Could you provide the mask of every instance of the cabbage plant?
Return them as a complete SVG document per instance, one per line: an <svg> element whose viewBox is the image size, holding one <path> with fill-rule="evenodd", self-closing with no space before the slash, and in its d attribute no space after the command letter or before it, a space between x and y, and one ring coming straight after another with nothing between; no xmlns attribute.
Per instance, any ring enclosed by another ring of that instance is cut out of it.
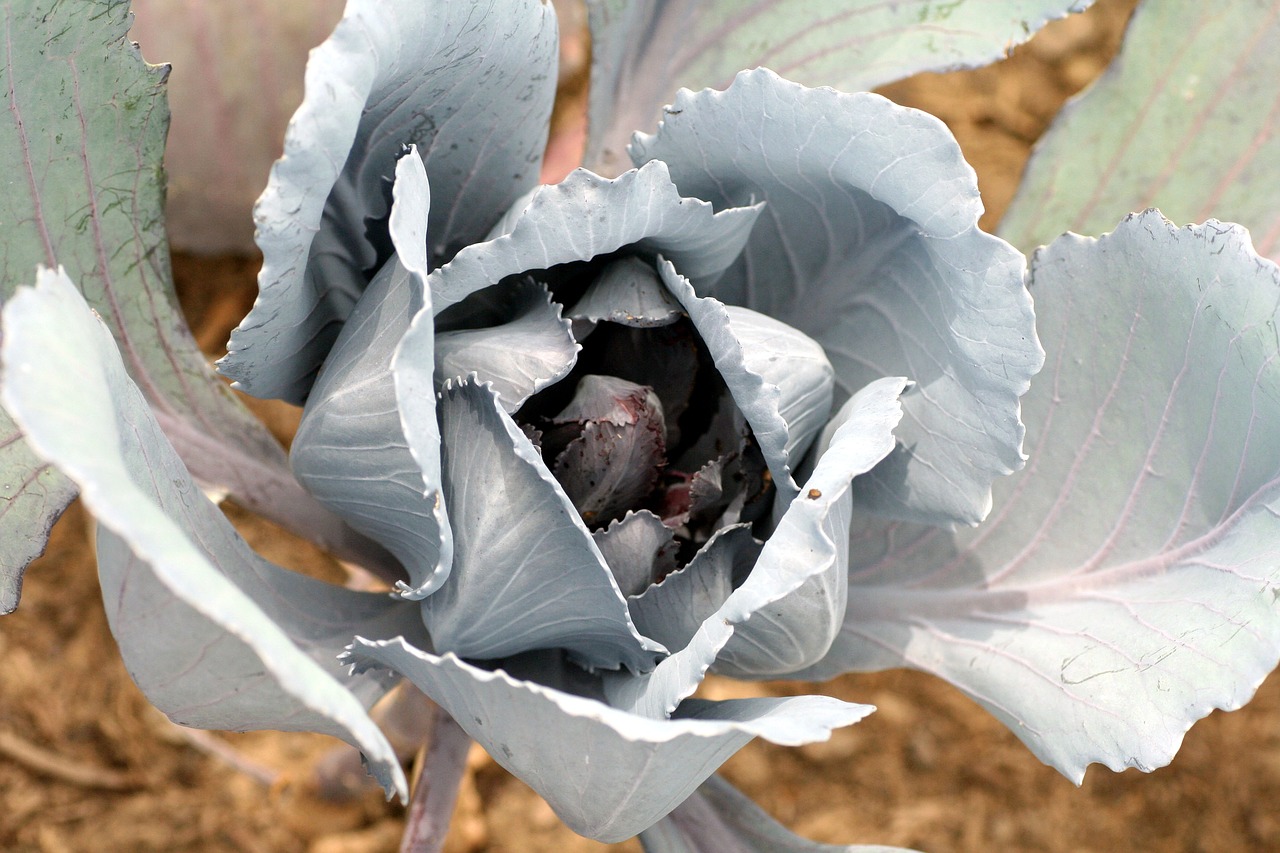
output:
<svg viewBox="0 0 1280 853"><path fill-rule="evenodd" d="M8 2L10 122L3 149L22 188L9 196L1 399L11 427L0 451L9 482L4 524L5 609L16 607L22 569L73 492L94 512L104 605L131 675L155 706L184 726L325 732L355 745L388 795L410 796L401 764L368 710L406 680L437 705L405 849L439 849L469 740L535 789L576 833L609 842L638 835L647 851L813 850L714 774L720 764L754 737L790 746L821 740L875 710L821 695L710 701L697 693L706 674L816 682L841 673L909 666L946 678L1005 722L1043 760L1078 782L1090 763L1149 770L1167 763L1195 719L1245 703L1280 656L1276 608L1280 505L1280 268L1256 252L1246 228L1213 220L1180 228L1153 209L1128 216L1103 237L1061 236L1031 255L976 226L982 209L974 174L941 121L857 89L917 70L983 63L1074 2L840 4L592 3L593 81L586 166L554 186L536 185L554 96L557 37L552 6L534 1L355 0L307 65L306 92L255 212L261 292L218 367L243 392L304 407L288 459L201 364L168 294L157 159L163 140L162 76L125 44L126 3ZM1276 61L1246 3L1215 19L1254 39L1229 69L1195 68L1211 99L1187 138L1125 169L1133 139L1112 133L1125 66L1068 111L1040 152L1003 232L1021 246L1045 227L1177 183L1194 205L1228 203L1238 182L1274 179L1275 113ZM254 554L208 497L212 491L256 509L385 580L386 592L358 592L298 576ZM1186 178L1178 170L1206 126L1257 126ZM1159 66L1161 35L1186 22L1151 2L1132 25L1131 41ZM1278 241L1275 204L1248 194L1242 212L1268 254ZM1187 91L1159 91L1133 116L1186 115Z"/></svg>

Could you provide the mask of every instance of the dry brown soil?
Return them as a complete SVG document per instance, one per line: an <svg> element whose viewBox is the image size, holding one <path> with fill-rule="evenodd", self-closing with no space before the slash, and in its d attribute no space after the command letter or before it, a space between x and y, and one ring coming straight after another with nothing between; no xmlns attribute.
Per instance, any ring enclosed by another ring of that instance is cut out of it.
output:
<svg viewBox="0 0 1280 853"><path fill-rule="evenodd" d="M74 506L58 526L46 556L30 570L21 608L0 622L0 849L8 851L245 851L267 853L377 853L396 850L404 810L373 793L342 804L322 801L310 789L314 761L334 745L323 737L265 733L192 737L169 723L139 696L118 659L100 607L84 512ZM826 842L888 843L933 851L1232 851L1280 849L1280 679L1267 682L1247 709L1228 715L1216 714L1193 729L1173 766L1149 775L1093 769L1080 790L1038 762L1010 733L952 688L914 672L847 677L824 685L779 684L778 692L819 690L878 706L879 712L823 743L793 750L755 743L728 762L724 773L792 829ZM1004 64L975 72L916 78L887 88L886 95L938 114L950 124L977 170L989 210L987 228L1008 202L1029 149L1064 99L1096 76L1114 51L1133 0L1101 0L1088 15L1051 27ZM585 851L605 848L571 834L535 795L475 750L449 843L449 851ZM253 298L254 260L177 258L176 271L187 309L206 349L213 355ZM306 545L231 511L253 544L277 561L340 580L341 570ZM725 696L759 689L716 681L708 692ZM270 408L275 427L287 436L295 414ZM609 849L638 851L633 841Z"/></svg>

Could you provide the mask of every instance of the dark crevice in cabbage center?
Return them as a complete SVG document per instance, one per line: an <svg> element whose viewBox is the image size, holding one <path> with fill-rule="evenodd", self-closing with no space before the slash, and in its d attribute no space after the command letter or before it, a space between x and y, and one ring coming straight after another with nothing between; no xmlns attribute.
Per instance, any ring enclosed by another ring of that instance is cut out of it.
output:
<svg viewBox="0 0 1280 853"><path fill-rule="evenodd" d="M598 530L632 510L649 510L658 516L675 533L678 565L685 565L718 529L730 524L751 523L760 537L767 535L774 488L761 452L693 324L684 316L665 326L638 327L605 321L574 326L583 348L572 372L563 380L533 396L515 415L516 422L539 444L549 468L560 478L564 472L563 456L570 442L581 435L582 423L568 430L557 420L571 404L583 380L616 379L653 392L660 401L666 427L665 441L652 488L626 505L611 506L605 514L575 501L589 529ZM594 277L625 256L617 254L588 263L569 264L537 275L550 286L558 300L582 297ZM570 497L582 489L563 480Z"/></svg>

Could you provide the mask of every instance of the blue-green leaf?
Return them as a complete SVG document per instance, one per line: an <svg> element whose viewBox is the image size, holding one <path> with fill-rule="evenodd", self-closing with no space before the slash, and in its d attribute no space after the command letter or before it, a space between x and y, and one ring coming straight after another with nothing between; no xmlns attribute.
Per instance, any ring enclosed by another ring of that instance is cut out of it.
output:
<svg viewBox="0 0 1280 853"><path fill-rule="evenodd" d="M424 157L434 199L429 226L431 267L446 262L463 246L482 239L510 204L536 184L554 92L557 39L553 8L540 0L486 0L474 3L424 5L420 0L351 0L332 37L312 52L308 65L306 95L285 136L285 156L277 162L254 214L264 258L258 303L233 336L220 368L248 393L302 403L338 331L379 262L377 238L388 209L387 184L402 145L415 144Z"/></svg>
<svg viewBox="0 0 1280 853"><path fill-rule="evenodd" d="M637 328L649 328L675 323L684 313L681 307L661 280L652 262L635 256L627 256L606 264L604 269L567 314L571 319L592 323L605 321Z"/></svg>
<svg viewBox="0 0 1280 853"><path fill-rule="evenodd" d="M441 585L451 568L451 537L440 493L438 436L419 438L401 419L392 367L400 340L425 301L427 266L425 232L431 200L424 165L413 148L397 163L389 230L396 252L363 293L328 356L309 398L291 448L290 460L296 476L312 494L356 528L390 550L408 574L408 583L400 586L407 596L419 599ZM421 429L434 428L433 390L424 397L429 413Z"/></svg>
<svg viewBox="0 0 1280 853"><path fill-rule="evenodd" d="M474 373L480 381L490 383L508 413L514 412L535 393L567 376L576 361L580 347L570 331L570 323L562 318L560 305L552 301L546 287L531 281L517 282L507 290L509 319L496 325L435 333L436 382L438 387Z"/></svg>
<svg viewBox="0 0 1280 853"><path fill-rule="evenodd" d="M691 642L707 620L716 613L757 562L763 544L751 535L750 525L738 524L719 529L699 550L688 564L629 599L629 606L639 631L674 650L684 649Z"/></svg>
<svg viewBox="0 0 1280 853"><path fill-rule="evenodd" d="M664 648L637 634L613 575L578 514L528 438L501 407L495 394L487 387L468 381L447 386L440 399L444 495L454 536L454 570L442 587L422 602L423 614L437 650L480 659L499 658L535 649L564 648L588 666L648 671Z"/></svg>
<svg viewBox="0 0 1280 853"><path fill-rule="evenodd" d="M442 707L499 763L542 795L566 824L577 833L606 842L619 842L647 828L690 795L721 763L756 736L787 746L828 739L831 729L857 722L875 709L822 696L718 701L687 700L672 719L650 719L612 708L596 699L572 694L475 667L450 654L437 656L410 647L400 640L372 642L358 639L348 656L357 671L381 665L403 674Z"/></svg>
<svg viewBox="0 0 1280 853"><path fill-rule="evenodd" d="M1035 255L1031 279L1050 365L1024 401L1032 463L996 487L997 512L979 529L953 533L907 525L859 525L850 543L852 568L847 621L827 660L800 676L907 666L938 674L959 686L999 717L1044 760L1078 782L1090 762L1149 770L1169 762L1190 725L1216 708L1233 709L1246 702L1280 657L1280 426L1280 268L1254 254L1244 229L1215 222L1179 229L1153 211L1125 219L1112 234L1096 239L1067 235Z"/></svg>
<svg viewBox="0 0 1280 853"><path fill-rule="evenodd" d="M1067 105L1036 147L1018 193L1000 225L1000 235L1028 251L1068 230L1086 234L1100 233L1127 212L1156 207L1175 222L1200 222L1212 217L1239 223L1250 229L1259 254L1280 262L1280 205L1275 198L1280 182L1280 50L1280 6L1270 0L1210 4L1189 0L1147 0L1134 13L1120 53L1102 78L1077 100Z"/></svg>
<svg viewBox="0 0 1280 853"><path fill-rule="evenodd" d="M655 136L638 135L631 151L636 162L663 160L682 194L709 200L719 207L764 199L766 205L739 260L710 288L694 280L698 295L749 308L799 329L821 343L835 370L837 406L857 388L886 375L906 375L918 390L905 398L899 447L872 476L859 481L857 503L884 514L937 523L980 521L989 510L991 481L1023 465L1018 400L1044 359L1036 339L1031 301L1023 285L1024 259L1013 247L976 229L981 206L973 173L947 129L933 116L899 107L873 94L847 95L827 89L806 89L767 71L742 72L727 91L680 92Z"/></svg>
<svg viewBox="0 0 1280 853"><path fill-rule="evenodd" d="M0 84L7 92L6 120L0 122L0 161L10 184L0 198L0 250L5 268L0 300L8 299L20 284L34 279L37 265L64 268L119 341L128 370L160 414L163 427L203 485L230 493L242 504L298 531L342 550L348 529L306 496L290 476L282 448L212 372L187 329L173 294L164 224L164 175L160 166L169 114L164 96L165 69L147 65L126 36L129 24L128 2L28 0L3 6L4 53L0 58ZM14 608L23 566L43 549L48 528L75 493L70 483L29 452L10 418L0 411L0 503L0 613Z"/></svg>
<svg viewBox="0 0 1280 853"><path fill-rule="evenodd" d="M704 201L681 198L664 164L656 163L609 180L582 169L574 171L559 184L540 187L512 208L487 241L464 249L448 264L432 273L430 283L436 313L511 275L576 261L584 261L628 247L651 258L659 253L675 263L680 272L697 282L713 280L736 258L748 236L760 210L750 199L741 208L717 210Z"/></svg>
<svg viewBox="0 0 1280 853"><path fill-rule="evenodd" d="M628 513L605 528L593 532L593 538L614 575L621 592L629 596L641 593L658 578L675 570L676 545L673 530L665 525L655 513L644 509ZM648 637L654 635L642 630Z"/></svg>
<svg viewBox="0 0 1280 853"><path fill-rule="evenodd" d="M1089 7L1091 0L824 0L588 0L592 45L589 139L586 163L593 168L625 160L623 149L631 131L651 131L679 88L725 87L739 70L765 66L808 86L829 86L846 91L866 90L916 73L980 66L1005 57L1012 47L1026 40L1048 21Z"/></svg>
<svg viewBox="0 0 1280 853"><path fill-rule="evenodd" d="M425 637L414 606L381 595L352 592L279 569L253 553L217 508L201 493L160 429L141 391L129 378L110 332L93 314L64 272L41 271L35 289L21 291L4 307L3 402L19 422L35 450L66 473L81 488L82 498L99 521L99 564L107 614L129 671L148 698L178 723L208 728L305 730L335 735L360 748L384 788L406 794L406 782L393 750L366 713L366 706L389 686L389 681L343 684L334 656L354 632Z"/></svg>
<svg viewBox="0 0 1280 853"><path fill-rule="evenodd" d="M0 492L0 506L4 509L3 524L0 528L0 615L11 613L18 607L24 571L27 565L44 551L51 527L76 494L75 484L33 452L22 437L21 431L5 411L0 410L0 469L7 477Z"/></svg>
<svg viewBox="0 0 1280 853"><path fill-rule="evenodd" d="M727 306L712 297L698 297L689 281L678 274L671 263L664 261L658 269L663 281L685 309L748 425L768 465L776 491L775 516L780 516L799 492L793 474L800 460L831 414L833 394L833 370L821 345L797 329L771 317L740 306Z"/></svg>

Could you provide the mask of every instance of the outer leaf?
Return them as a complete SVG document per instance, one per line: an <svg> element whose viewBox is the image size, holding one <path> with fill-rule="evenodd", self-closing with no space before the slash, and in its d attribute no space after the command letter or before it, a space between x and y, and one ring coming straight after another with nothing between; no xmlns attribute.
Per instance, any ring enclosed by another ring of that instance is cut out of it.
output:
<svg viewBox="0 0 1280 853"><path fill-rule="evenodd" d="M466 247L452 262L433 272L430 281L436 313L511 275L575 261L584 261L625 248L651 257L661 253L695 282L715 278L737 257L759 214L759 206L749 199L743 207L717 211L709 204L680 197L665 165L657 162L609 181L585 170L575 170L559 184L540 187L508 213L488 242Z"/></svg>
<svg viewBox="0 0 1280 853"><path fill-rule="evenodd" d="M34 453L23 438L21 431L5 411L0 410L0 470L7 476L0 494L0 615L12 613L18 606L25 567L44 551L51 527L77 493L74 484L55 468Z"/></svg>
<svg viewBox="0 0 1280 853"><path fill-rule="evenodd" d="M454 569L447 583L421 603L436 649L478 659L495 659L535 649L565 648L591 667L650 670L656 654L666 650L636 633L618 586L587 529L531 442L500 406L494 393L487 387L469 381L447 388L440 399L444 493L455 541Z"/></svg>
<svg viewBox="0 0 1280 853"><path fill-rule="evenodd" d="M693 792L722 762L756 736L787 746L827 739L833 728L857 722L875 709L820 696L706 702L690 700L672 720L649 719L622 712L599 702L472 666L450 654L440 657L413 649L400 640L374 642L358 639L349 656L357 671L374 666L390 667L403 674L441 706L502 765L540 793L569 827L580 834L609 843L626 839L650 826Z"/></svg>
<svg viewBox="0 0 1280 853"><path fill-rule="evenodd" d="M898 399L907 381L893 377L880 380L853 396L835 418L841 424L830 447L764 547L746 580L716 607L708 596L729 590L729 585L698 579L697 571L705 568L718 575L716 563L733 575L741 569L737 564L752 547L731 533L718 539L725 551L712 556L707 567L686 567L687 577L673 576L646 595L650 607L671 612L646 614L645 625L660 626L672 640L687 639L686 629L694 618L705 618L688 644L661 662L653 672L637 677L607 674L605 684L610 703L649 717L665 716L695 690L710 666L736 677L763 678L785 675L817 661L829 650L844 618L848 566L846 545L852 506L850 480L870 470L893 449L893 429L903 414ZM662 601L672 595L693 594L696 586L702 600L691 606L701 612L689 613L690 603Z"/></svg>
<svg viewBox="0 0 1280 853"><path fill-rule="evenodd" d="M623 147L631 131L652 129L679 86L724 88L740 69L766 66L809 86L829 86L847 91L867 90L915 73L984 65L1001 58L1050 20L1088 8L1092 0L896 0L751 0L588 0L592 41L592 78L587 165L623 161Z"/></svg>
<svg viewBox="0 0 1280 853"><path fill-rule="evenodd" d="M1028 251L1067 230L1098 234L1125 212L1156 206L1176 222L1200 222L1212 216L1241 223L1250 229L1258 252L1280 262L1280 207L1273 189L1280 186L1280 51L1280 6L1269 0L1249 0L1227 4L1205 4L1187 0L1152 0L1141 5L1133 17L1120 54L1102 78L1089 91L1065 108L1035 150L1018 194L1000 225L1001 235Z"/></svg>
<svg viewBox="0 0 1280 853"><path fill-rule="evenodd" d="M381 637L414 631L414 607L372 594L360 594L295 575L256 557L212 503L205 499L164 437L140 390L129 379L109 331L96 319L64 272L41 271L36 289L21 292L5 307L3 402L16 416L38 452L58 465L80 486L84 500L99 520L100 568L108 617L132 675L151 700L177 722L194 726L237 729L268 728L316 731L338 736L361 749L383 786L405 795L405 779L390 745L367 715L362 701L337 679L330 660L351 631L370 630Z"/></svg>
<svg viewBox="0 0 1280 853"><path fill-rule="evenodd" d="M1023 465L1018 400L1042 362L1030 300L1023 285L1024 258L1009 245L976 229L981 206L974 177L947 129L933 117L897 106L875 95L804 89L765 70L740 74L727 92L680 92L656 136L638 136L631 152L637 161L664 160L680 192L724 206L763 198L767 204L740 258L712 288L693 281L699 295L750 308L803 331L821 343L835 369L837 406L854 390L884 375L906 375L917 383L919 392L905 399L899 450L859 486L858 502L881 513L938 523L977 523L990 508L990 481Z"/></svg>
<svg viewBox="0 0 1280 853"><path fill-rule="evenodd" d="M162 93L166 70L147 66L125 36L129 24L128 3L117 0L35 0L4 5L0 85L6 93L9 120L0 125L0 160L13 183L0 198L0 250L5 270L0 299L7 299L19 283L30 280L38 264L65 267L119 340L129 371L161 413L167 434L179 445L199 481L231 492L243 504L294 529L341 548L345 528L302 493L287 471L283 451L208 368L184 324L173 297L163 223L163 177L160 167L168 116ZM0 470L11 487L1 517L0 611L12 610L23 565L42 550L47 529L74 493L69 483L34 460L7 417L0 416Z"/></svg>
<svg viewBox="0 0 1280 853"><path fill-rule="evenodd" d="M965 690L1005 722L1038 756L1078 782L1089 762L1148 770L1169 762L1189 725L1214 709L1243 705L1280 656L1280 620L1274 604L1280 584L1280 364L1280 269L1255 255L1242 228L1214 223L1179 230L1151 210L1124 220L1113 233L1097 240L1068 235L1035 255L1032 283L1053 368L1028 396L1025 408L1033 463L997 488L1000 513L977 530L952 534L905 525L862 528L851 541L851 582L847 622L828 659L801 677L906 665L941 675Z"/></svg>
<svg viewBox="0 0 1280 853"><path fill-rule="evenodd" d="M426 298L426 238L430 193L424 166L413 148L397 163L389 230L396 252L365 291L326 360L308 401L289 456L296 475L311 493L355 527L389 549L408 573L408 584L399 584L403 593L416 599L428 594L444 581L451 568L451 537L440 492L438 435L417 447L421 439L405 426L397 398L392 366L399 342ZM434 393L428 388L424 429L435 428Z"/></svg>
<svg viewBox="0 0 1280 853"><path fill-rule="evenodd" d="M264 256L258 304L233 336L221 369L248 393L302 403L328 350L366 282L366 271L379 267L379 222L387 215L386 183L402 145L416 144L424 156L434 199L430 222L432 267L448 260L464 245L481 240L510 204L536 184L554 91L557 44L553 7L538 0L487 0L477 3L424 5L420 0L351 0L332 37L310 54L305 99L290 124L284 151L256 208L257 240Z"/></svg>
<svg viewBox="0 0 1280 853"><path fill-rule="evenodd" d="M645 853L912 853L902 848L893 848L877 845L829 845L816 843L795 835L773 819L747 797L716 775L709 778L697 791L659 823L639 834Z"/></svg>

